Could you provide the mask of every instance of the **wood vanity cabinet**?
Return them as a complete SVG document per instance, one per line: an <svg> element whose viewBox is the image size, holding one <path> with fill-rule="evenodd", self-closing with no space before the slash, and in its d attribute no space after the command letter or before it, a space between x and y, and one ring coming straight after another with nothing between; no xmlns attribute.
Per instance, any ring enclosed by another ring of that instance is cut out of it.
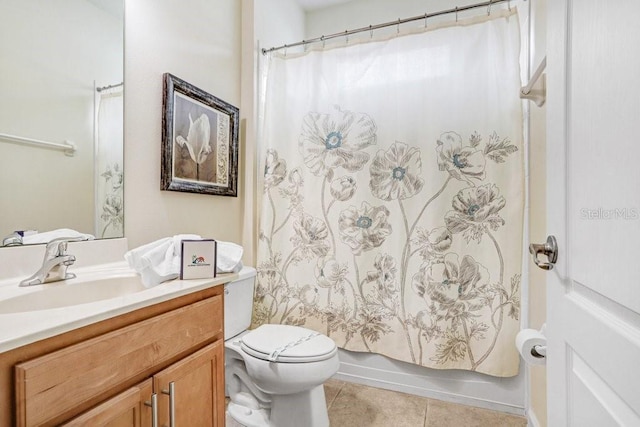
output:
<svg viewBox="0 0 640 427"><path fill-rule="evenodd" d="M116 427L138 427L147 425L151 425L149 410L145 403L153 393L152 386L152 380L150 379L139 385L131 388L111 398L94 408L66 423L61 426L68 427L103 426Z"/></svg>
<svg viewBox="0 0 640 427"><path fill-rule="evenodd" d="M224 426L225 407L224 390L223 285L212 288L129 313L14 350L0 355L0 391L7 385L7 369L11 364L13 396L0 393L0 426L145 426L152 426L152 395L156 396L158 426L170 426L172 401L175 426ZM1 411L10 406L14 416L9 417Z"/></svg>
<svg viewBox="0 0 640 427"><path fill-rule="evenodd" d="M218 362L222 357L223 347L221 341L210 345L153 376L154 377L110 399L67 423L61 425L67 427L101 426L118 427L129 427L152 426L152 409L151 396L156 394L157 426L171 426L170 420L171 416L170 410L171 396L167 393L172 392L174 401L174 425L185 426L224 426L217 418L216 403L219 396L218 389L224 397L224 374L219 371Z"/></svg>

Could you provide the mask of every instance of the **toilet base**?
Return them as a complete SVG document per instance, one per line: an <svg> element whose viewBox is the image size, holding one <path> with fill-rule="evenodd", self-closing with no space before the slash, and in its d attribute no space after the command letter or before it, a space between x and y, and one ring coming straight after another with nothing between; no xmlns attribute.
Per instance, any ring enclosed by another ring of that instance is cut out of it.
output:
<svg viewBox="0 0 640 427"><path fill-rule="evenodd" d="M231 402L229 403L227 412L235 421L247 427L329 427L329 422L323 384L308 391L289 395L272 395L271 409L252 409L242 405Z"/></svg>
<svg viewBox="0 0 640 427"><path fill-rule="evenodd" d="M231 402L229 402L227 409L227 414L234 421L245 427L266 427L270 426L269 421L269 410L265 409L252 409L242 405Z"/></svg>
<svg viewBox="0 0 640 427"><path fill-rule="evenodd" d="M311 427L329 427L329 422L323 385L319 385L311 390L291 395L273 395L271 411L271 426L276 427L298 427L302 426Z"/></svg>

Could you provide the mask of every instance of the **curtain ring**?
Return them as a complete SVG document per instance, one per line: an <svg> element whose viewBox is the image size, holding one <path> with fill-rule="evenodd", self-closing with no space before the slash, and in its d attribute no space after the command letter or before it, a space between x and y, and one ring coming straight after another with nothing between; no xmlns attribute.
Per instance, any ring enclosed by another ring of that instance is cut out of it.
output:
<svg viewBox="0 0 640 427"><path fill-rule="evenodd" d="M285 43L284 48L284 55L286 58L287 54L287 47L288 47Z"/></svg>
<svg viewBox="0 0 640 427"><path fill-rule="evenodd" d="M399 34L400 30L399 32L400 23L401 19L399 17L398 19L397 30L397 34Z"/></svg>
<svg viewBox="0 0 640 427"><path fill-rule="evenodd" d="M373 37L373 32L372 25L369 25L370 35L371 40Z"/></svg>
<svg viewBox="0 0 640 427"><path fill-rule="evenodd" d="M424 18L425 19L424 28L427 28L427 21L428 15L426 12Z"/></svg>
<svg viewBox="0 0 640 427"><path fill-rule="evenodd" d="M349 37L348 30L345 30L346 45L347 44L349 43Z"/></svg>
<svg viewBox="0 0 640 427"><path fill-rule="evenodd" d="M489 3L487 11L487 16L490 16L491 12L492 1L494 0L490 0Z"/></svg>
<svg viewBox="0 0 640 427"><path fill-rule="evenodd" d="M455 10L456 24L458 21L458 5L457 7L456 5Z"/></svg>
<svg viewBox="0 0 640 427"><path fill-rule="evenodd" d="M325 42L326 44L325 37L323 34L320 39L322 42L322 47L324 50L325 46Z"/></svg>

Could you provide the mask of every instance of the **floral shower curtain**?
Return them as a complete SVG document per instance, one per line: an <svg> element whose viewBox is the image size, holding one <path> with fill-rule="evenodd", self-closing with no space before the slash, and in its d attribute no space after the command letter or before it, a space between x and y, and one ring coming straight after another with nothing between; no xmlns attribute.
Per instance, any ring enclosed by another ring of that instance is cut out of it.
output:
<svg viewBox="0 0 640 427"><path fill-rule="evenodd" d="M519 360L514 341L519 325L523 213L523 135L519 69L519 30L516 12L506 11L383 40L337 46L295 55L270 55L266 80L262 156L264 179L258 249L258 280L254 309L254 326L268 322L299 325L328 334L340 347L354 351L379 353L395 359L439 369L464 369L500 376L517 375Z"/></svg>
<svg viewBox="0 0 640 427"><path fill-rule="evenodd" d="M95 128L95 234L97 238L123 237L123 116L123 85L97 92L97 102Z"/></svg>

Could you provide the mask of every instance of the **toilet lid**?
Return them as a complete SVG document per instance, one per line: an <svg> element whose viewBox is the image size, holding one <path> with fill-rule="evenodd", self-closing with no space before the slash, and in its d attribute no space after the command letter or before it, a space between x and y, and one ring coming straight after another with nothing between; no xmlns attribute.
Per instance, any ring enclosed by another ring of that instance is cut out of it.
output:
<svg viewBox="0 0 640 427"><path fill-rule="evenodd" d="M305 328L288 325L277 325L265 324L248 333L242 337L241 349L254 357L274 362L295 363L315 362L330 358L338 351L334 341L330 338L317 332Z"/></svg>

